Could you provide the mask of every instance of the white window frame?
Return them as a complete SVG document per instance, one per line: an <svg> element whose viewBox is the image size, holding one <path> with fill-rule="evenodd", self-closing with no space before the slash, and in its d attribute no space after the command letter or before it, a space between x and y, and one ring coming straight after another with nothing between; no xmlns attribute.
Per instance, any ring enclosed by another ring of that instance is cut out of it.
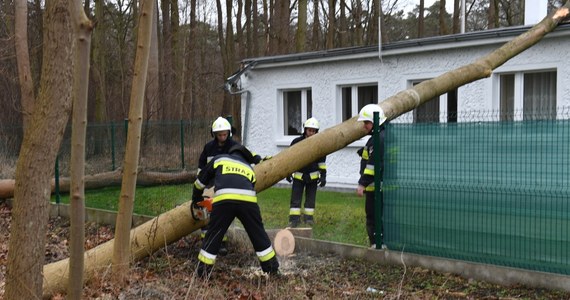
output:
<svg viewBox="0 0 570 300"><path fill-rule="evenodd" d="M379 100L379 87L378 82L358 82L360 83L342 84L337 84L337 103L339 108L337 118L339 123L344 121L343 119L344 115L343 106L343 95L342 90L345 88L351 88L351 115L354 116L359 113L358 102L358 88L363 87L376 86L377 90L376 99L377 97L376 105Z"/></svg>
<svg viewBox="0 0 570 300"><path fill-rule="evenodd" d="M282 88L277 90L277 115L276 122L277 120L276 131L277 129L276 136L277 137L276 144L279 146L289 146L291 142L294 138L298 137L298 135L289 135L285 134L285 120L284 99L284 94L288 92L301 92L301 121L304 122L304 120L308 119L308 101L307 92L310 91L312 95L312 87L296 87L294 88Z"/></svg>
<svg viewBox="0 0 570 300"><path fill-rule="evenodd" d="M560 88L561 84L560 79L560 72L556 64L541 64L539 65L532 65L525 68L506 67L497 69L497 71L493 73L492 81L493 85L493 110L497 111L497 120L500 120L501 114L501 86L500 81L501 75L514 75L514 106L513 110L516 112L523 112L521 113L514 113L514 121L522 121L524 116L523 98L524 90L524 75L528 73L556 72L556 98L557 102L556 111L556 118L559 119L561 113L559 108L560 92Z"/></svg>

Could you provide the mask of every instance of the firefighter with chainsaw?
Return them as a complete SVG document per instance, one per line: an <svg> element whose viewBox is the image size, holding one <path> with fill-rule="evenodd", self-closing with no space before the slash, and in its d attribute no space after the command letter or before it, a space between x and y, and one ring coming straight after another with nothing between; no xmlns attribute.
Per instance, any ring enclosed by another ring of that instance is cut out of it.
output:
<svg viewBox="0 0 570 300"><path fill-rule="evenodd" d="M211 129L212 140L205 145L199 159L197 174L199 175L202 169L217 155L229 153L229 149L236 145L240 144L232 139L232 132L234 131L229 121L222 117L218 117L213 123ZM219 253L222 257L228 253L226 244L227 238L225 235ZM202 228L201 237L203 239L208 229L209 225L207 225ZM259 155L254 155L254 159L255 163L259 163L261 159ZM209 189L212 186L208 186Z"/></svg>
<svg viewBox="0 0 570 300"><path fill-rule="evenodd" d="M326 184L326 155L290 175L285 179L292 184L292 190L290 203L289 220L289 227L294 228L299 226L301 221L310 226L314 225L314 220L316 197L317 186L324 187ZM318 133L319 129L319 121L315 118L309 118L303 125L303 135L294 139L291 144L291 146ZM301 210L303 191L305 191L305 200L303 210Z"/></svg>
<svg viewBox="0 0 570 300"><path fill-rule="evenodd" d="M203 168L194 184L192 199L192 206L195 207L204 200L203 195L204 189L209 185L214 184L214 195L208 230L205 236L198 258L199 262L196 274L203 278L209 278L224 236L227 230L235 218L238 218L243 225L247 233L260 262L262 270L271 275L277 275L279 266L274 249L263 225L260 209L258 205L254 185L256 181L256 177L252 167L256 160L249 150L241 145L233 145L228 154L219 155L215 157Z"/></svg>
<svg viewBox="0 0 570 300"><path fill-rule="evenodd" d="M379 112L380 134L379 132L380 142L380 149L374 149L373 136L369 138L364 148L360 149L358 152L361 157L360 176L357 189L357 195L361 196L365 195L366 228L371 248L376 248L375 239L375 201L374 192L376 187L374 185L374 176L382 176L382 172L375 174L374 163L374 151L379 150L382 168L383 170L384 138L384 123L386 118L381 108L375 104L368 104L361 109L357 121L363 121L363 128L368 134L372 134L373 124L373 116L374 112ZM383 189L380 185L379 189Z"/></svg>

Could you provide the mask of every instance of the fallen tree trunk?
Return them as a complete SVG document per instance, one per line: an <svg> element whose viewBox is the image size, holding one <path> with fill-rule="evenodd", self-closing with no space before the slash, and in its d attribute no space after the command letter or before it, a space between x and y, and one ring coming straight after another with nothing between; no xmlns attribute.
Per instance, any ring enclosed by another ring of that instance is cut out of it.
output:
<svg viewBox="0 0 570 300"><path fill-rule="evenodd" d="M166 185L188 183L195 181L195 172L181 171L175 173L147 171L142 170L138 173L137 180L137 186L147 186ZM118 170L110 172L106 172L93 175L85 175L85 189L95 189L113 186L121 186L122 174L121 170ZM14 193L15 181L12 179L7 179L5 180L0 180L0 199L12 198ZM59 184L61 192L69 192L70 186L70 178L66 177L64 178L60 178ZM50 185L53 193L55 189L55 180L53 178Z"/></svg>
<svg viewBox="0 0 570 300"><path fill-rule="evenodd" d="M379 104L389 120L413 109L436 96L473 81L490 76L492 70L536 43L547 33L553 30L560 21L569 15L570 0L562 7L525 33L486 56L469 65L451 71L431 80L426 81L387 99ZM343 148L366 134L355 117L334 127L325 130L292 146L276 155L272 159L255 166L255 172L257 177L256 190L260 192L270 187L296 170L317 159ZM132 259L139 259L154 252L160 248L187 235L200 227L191 219L188 202L136 228L131 231ZM44 266L44 297L48 297L56 292L65 292L68 259ZM110 266L112 251L112 240L85 253L85 264L86 280L99 271Z"/></svg>

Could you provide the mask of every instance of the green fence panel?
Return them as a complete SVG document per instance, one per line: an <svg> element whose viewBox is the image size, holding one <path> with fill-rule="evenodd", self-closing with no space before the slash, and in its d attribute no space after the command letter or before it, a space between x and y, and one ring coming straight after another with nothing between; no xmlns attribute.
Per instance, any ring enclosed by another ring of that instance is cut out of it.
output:
<svg viewBox="0 0 570 300"><path fill-rule="evenodd" d="M570 120L551 120L547 121L451 123L443 124L390 124L386 131L385 171L384 176L384 242L390 249L429 255L564 274L570 274Z"/></svg>

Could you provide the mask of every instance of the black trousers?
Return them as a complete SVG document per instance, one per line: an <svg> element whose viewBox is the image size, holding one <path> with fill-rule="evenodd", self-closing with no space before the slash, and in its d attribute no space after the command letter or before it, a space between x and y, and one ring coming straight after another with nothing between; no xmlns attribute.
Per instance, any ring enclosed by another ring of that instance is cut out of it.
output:
<svg viewBox="0 0 570 300"><path fill-rule="evenodd" d="M305 191L305 199L304 208L307 209L314 210L316 201L317 184L316 180L309 181L307 182L303 180L294 179L292 185L292 190L290 204L290 208L296 208L300 209L302 204L303 191Z"/></svg>
<svg viewBox="0 0 570 300"><path fill-rule="evenodd" d="M366 227L370 245L376 244L375 237L376 232L375 227L375 197L374 199L375 191L365 192L365 198L366 196L365 203L366 223ZM383 205L382 196L380 198L380 205Z"/></svg>
<svg viewBox="0 0 570 300"><path fill-rule="evenodd" d="M214 204L210 218L209 227L202 245L202 249L211 255L216 256L220 248L222 241L227 230L235 218L238 218L243 225L255 250L258 254L269 249L273 252L273 256L271 260L261 261L263 257L259 257L262 269L267 272L271 271L274 268L279 268L273 264L277 263L271 242L264 228L259 207L257 203L253 203L241 201L226 200Z"/></svg>

